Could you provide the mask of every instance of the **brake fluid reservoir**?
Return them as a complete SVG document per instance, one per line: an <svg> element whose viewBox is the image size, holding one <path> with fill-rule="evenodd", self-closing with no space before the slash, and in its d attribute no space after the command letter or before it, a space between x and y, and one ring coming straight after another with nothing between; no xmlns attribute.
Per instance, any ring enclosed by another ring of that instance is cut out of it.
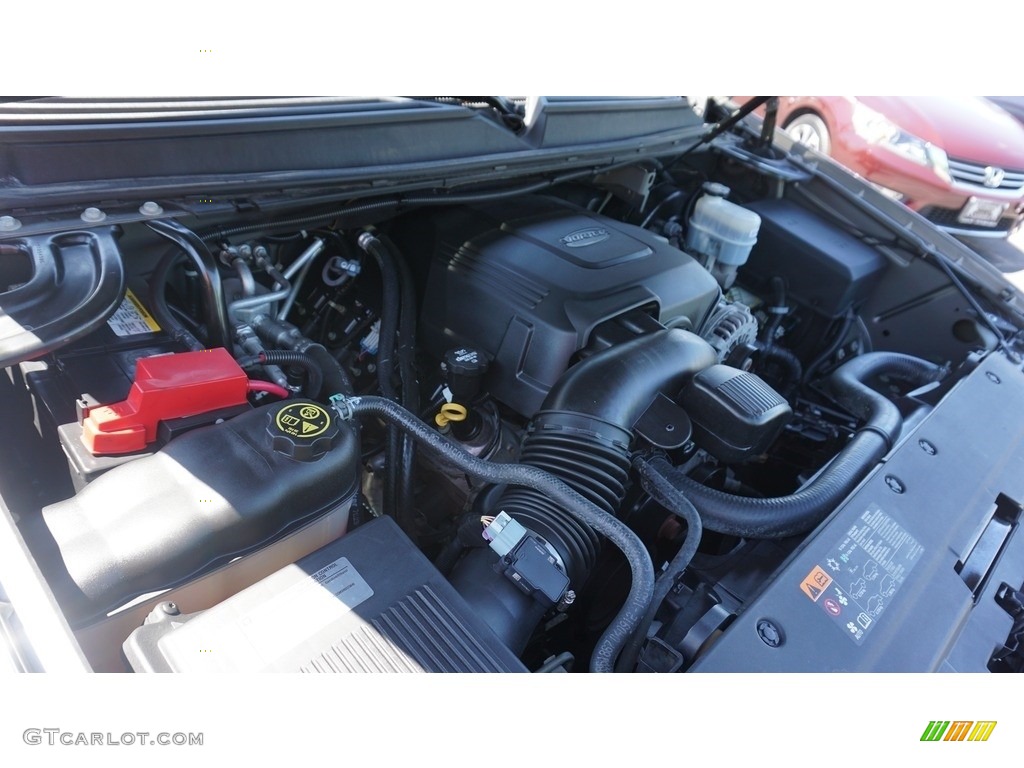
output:
<svg viewBox="0 0 1024 768"><path fill-rule="evenodd" d="M708 184L703 188L705 192L697 201L689 221L685 244L687 251L699 254L707 258L705 264L725 290L734 283L736 270L746 262L753 246L756 242L761 220L759 215L725 199L729 192L728 188L718 184Z"/></svg>

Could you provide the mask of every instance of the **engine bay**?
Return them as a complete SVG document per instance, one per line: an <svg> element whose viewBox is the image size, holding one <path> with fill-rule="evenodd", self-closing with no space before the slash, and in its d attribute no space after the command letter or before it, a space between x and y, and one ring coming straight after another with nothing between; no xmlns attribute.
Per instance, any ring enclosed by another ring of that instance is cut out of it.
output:
<svg viewBox="0 0 1024 768"><path fill-rule="evenodd" d="M68 322L42 350L4 345L2 500L91 668L100 671L516 671L1003 670L1022 664L1010 599L1024 587L1024 546L1017 532L1024 493L1024 434L1003 415L1024 402L1019 353L1022 329L966 290L940 258L777 153L750 150L742 136L722 149L636 162L623 177L584 177L537 190L397 208L369 203L303 206L270 215L244 210L86 227L4 240L0 307L43 340L47 301L25 298L43 274L61 274L61 308L110 305L88 329Z"/></svg>

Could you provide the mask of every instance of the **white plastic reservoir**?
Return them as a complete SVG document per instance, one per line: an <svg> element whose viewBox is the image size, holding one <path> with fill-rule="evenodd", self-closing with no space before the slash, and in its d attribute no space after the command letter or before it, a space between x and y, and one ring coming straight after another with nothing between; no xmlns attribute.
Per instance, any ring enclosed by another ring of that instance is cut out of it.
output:
<svg viewBox="0 0 1024 768"><path fill-rule="evenodd" d="M685 243L687 251L698 253L713 258L718 264L739 267L746 263L752 247L756 242L761 220L759 215L716 195L704 194L696 203L690 219Z"/></svg>

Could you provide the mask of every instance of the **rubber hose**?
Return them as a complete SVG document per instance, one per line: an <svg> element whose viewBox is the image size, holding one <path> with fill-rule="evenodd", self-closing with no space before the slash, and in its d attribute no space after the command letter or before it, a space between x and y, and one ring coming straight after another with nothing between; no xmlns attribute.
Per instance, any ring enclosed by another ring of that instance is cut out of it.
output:
<svg viewBox="0 0 1024 768"><path fill-rule="evenodd" d="M694 505L655 468L641 457L634 457L632 464L639 476L644 490L658 503L672 513L684 519L687 525L687 531L682 545L667 567L657 578L653 598L640 624L624 648L616 667L618 672L628 672L634 670L642 646L657 612L678 578L687 568L695 555L703 534L703 526L698 512Z"/></svg>
<svg viewBox="0 0 1024 768"><path fill-rule="evenodd" d="M158 324L171 336L173 340L183 345L190 351L201 351L207 348L182 324L167 304L165 290L172 269L182 256L181 252L177 250L171 250L159 261L152 274L150 284L150 302L152 315Z"/></svg>
<svg viewBox="0 0 1024 768"><path fill-rule="evenodd" d="M472 477L487 483L514 485L533 488L549 496L569 515L603 535L623 552L629 564L632 577L629 592L621 609L598 641L591 659L591 672L610 672L614 670L614 662L646 613L654 592L654 572L648 552L635 533L613 516L606 513L548 472L530 466L497 463L474 457L406 410L388 399L377 397L354 397L341 402L340 410L347 418L366 415L375 416L397 426L430 451Z"/></svg>
<svg viewBox="0 0 1024 768"><path fill-rule="evenodd" d="M860 355L845 363L832 374L828 382L828 390L834 399L851 413L866 422L869 428L886 436L890 448L899 437L902 421L899 410L890 400L871 389L866 383L873 378L883 375L920 386L939 380L946 374L947 369L913 356L893 352L879 351Z"/></svg>
<svg viewBox="0 0 1024 768"><path fill-rule="evenodd" d="M378 238L390 255L399 277L400 295L400 312L397 353L401 388L401 404L411 412L418 413L420 409L419 391L415 368L415 353L417 306L415 286L409 265L401 256L396 246L386 235L378 234ZM414 509L414 485L415 445L413 441L403 437L396 481L395 503L402 509Z"/></svg>
<svg viewBox="0 0 1024 768"><path fill-rule="evenodd" d="M146 222L153 231L177 245L193 263L199 275L203 289L205 317L208 331L207 345L211 347L226 347L230 345L230 335L220 276L216 260L199 236L173 219L166 219ZM154 294L162 294L164 283L154 281L151 290Z"/></svg>
<svg viewBox="0 0 1024 768"><path fill-rule="evenodd" d="M781 497L761 498L742 497L709 488L693 480L662 459L652 460L653 466L693 503L699 512L705 528L725 534L747 538L762 539L781 538L807 532L820 523L856 486L890 449L898 438L902 423L898 408L885 397L869 388L863 381L869 377L885 373L919 384L937 380L945 369L920 359L896 353L875 352L862 355L846 363L829 378L830 389L838 404L867 422L833 460L815 479L793 494Z"/></svg>
<svg viewBox="0 0 1024 768"><path fill-rule="evenodd" d="M350 378L340 363L320 344L313 343L304 347L303 351L308 355L320 366L323 376L323 386L319 393L321 399L325 400L335 394L354 395L354 388Z"/></svg>
<svg viewBox="0 0 1024 768"><path fill-rule="evenodd" d="M834 339L824 351L807 366L804 376L804 381L808 382L812 380L817 373L818 369L827 363L829 359L835 354L842 344L849 332L854 322L854 315L852 311L848 311L846 315L842 318L842 323Z"/></svg>
<svg viewBox="0 0 1024 768"><path fill-rule="evenodd" d="M323 370L317 360L311 355L306 352L301 352L289 350L267 350L259 355L260 361L267 364L283 366L295 366L304 369L307 374L305 389L306 397L315 398L321 390L324 378Z"/></svg>
<svg viewBox="0 0 1024 768"><path fill-rule="evenodd" d="M390 254L377 237L365 231L358 237L358 245L376 261L380 272L382 283L382 300L377 359L378 382L382 395L389 400L397 401L398 397L393 378L396 334L398 329L400 312L400 289L398 273ZM402 455L402 435L396 427L390 426L387 431L386 462L386 475L383 492L384 511L395 518L402 530L409 530L406 514L409 510L398 507L397 494L399 471Z"/></svg>
<svg viewBox="0 0 1024 768"><path fill-rule="evenodd" d="M791 389L802 380L803 372L802 365L794 353L783 347L756 340L753 347L760 352L762 356L775 362L782 370L786 389Z"/></svg>
<svg viewBox="0 0 1024 768"><path fill-rule="evenodd" d="M778 276L771 277L770 285L773 293L773 302L769 310L769 320L762 329L761 339L767 347L774 345L776 333L782 319L783 311L786 307L785 302L785 284L782 278Z"/></svg>

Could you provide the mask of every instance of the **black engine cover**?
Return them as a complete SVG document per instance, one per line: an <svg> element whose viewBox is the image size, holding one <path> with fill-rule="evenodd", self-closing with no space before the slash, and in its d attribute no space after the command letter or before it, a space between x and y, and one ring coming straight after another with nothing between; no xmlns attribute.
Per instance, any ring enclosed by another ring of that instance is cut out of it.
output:
<svg viewBox="0 0 1024 768"><path fill-rule="evenodd" d="M687 328L697 328L719 297L718 283L694 259L642 229L605 218L554 198L536 197L451 210L417 222L417 250L429 249L433 254L423 305L422 336L427 348L438 357L453 346L469 345L485 351L493 360L485 382L493 396L525 415L533 415L554 383L568 367L573 354L586 345L595 326L631 310L649 307L654 317Z"/></svg>

